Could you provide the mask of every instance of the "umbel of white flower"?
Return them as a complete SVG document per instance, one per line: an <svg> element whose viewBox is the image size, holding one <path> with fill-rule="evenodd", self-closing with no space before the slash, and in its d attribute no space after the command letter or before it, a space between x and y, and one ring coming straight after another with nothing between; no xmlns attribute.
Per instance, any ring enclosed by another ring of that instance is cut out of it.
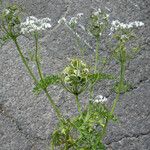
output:
<svg viewBox="0 0 150 150"><path fill-rule="evenodd" d="M71 17L69 21L67 21L65 17L62 17L58 22L59 24L63 22L67 25L71 27L73 24L73 26L77 24L79 19L83 16L83 13L78 13L78 15L77 13L75 17Z"/></svg>
<svg viewBox="0 0 150 150"><path fill-rule="evenodd" d="M3 11L5 15L7 15L11 12L10 11L9 9L4 9L4 11Z"/></svg>
<svg viewBox="0 0 150 150"><path fill-rule="evenodd" d="M116 21L112 21L111 26L111 31L114 31L120 29L128 29L136 27L144 26L144 23L139 21L130 22L127 24L122 23L118 20L114 20Z"/></svg>
<svg viewBox="0 0 150 150"><path fill-rule="evenodd" d="M51 28L51 23L50 25L51 19L48 18L38 19L36 17L32 16L29 17L27 17L25 22L22 22L20 26L21 30L21 33L24 34L33 32L38 31L46 30L47 28Z"/></svg>
<svg viewBox="0 0 150 150"><path fill-rule="evenodd" d="M93 103L106 103L107 102L107 98L101 95L98 95L98 97L97 95L93 101Z"/></svg>
<svg viewBox="0 0 150 150"><path fill-rule="evenodd" d="M71 18L69 22L69 25L73 24L71 23L77 24L79 18L80 19L83 15L83 13L78 13L76 16Z"/></svg>
<svg viewBox="0 0 150 150"><path fill-rule="evenodd" d="M97 16L102 12L100 8L96 11L92 13L94 14L93 15Z"/></svg>

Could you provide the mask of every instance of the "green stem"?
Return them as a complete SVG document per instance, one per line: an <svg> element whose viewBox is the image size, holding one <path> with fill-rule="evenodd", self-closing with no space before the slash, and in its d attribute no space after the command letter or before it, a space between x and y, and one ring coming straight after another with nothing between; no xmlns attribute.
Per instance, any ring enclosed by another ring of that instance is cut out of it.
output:
<svg viewBox="0 0 150 150"><path fill-rule="evenodd" d="M38 57L38 34L37 31L34 35L35 39L35 47L36 45L35 52L35 59L38 71L39 75L42 81L43 79L43 77L41 69L40 64Z"/></svg>
<svg viewBox="0 0 150 150"><path fill-rule="evenodd" d="M106 133L108 122L109 121L107 117L106 122L103 128L101 136L101 139L103 139L103 138L106 134Z"/></svg>
<svg viewBox="0 0 150 150"><path fill-rule="evenodd" d="M90 91L90 99L92 100L94 93L94 86L95 85L91 84Z"/></svg>
<svg viewBox="0 0 150 150"><path fill-rule="evenodd" d="M27 69L27 71L28 71L30 75L33 79L35 83L38 83L38 81L31 70L26 61L25 57L24 57L20 47L18 43L16 38L12 38L16 46L19 53L24 64ZM59 120L62 121L62 118L58 108L57 107L49 94L47 90L48 89L44 89L45 92L47 97L48 97L49 100L51 104L54 109Z"/></svg>
<svg viewBox="0 0 150 150"><path fill-rule="evenodd" d="M24 57L20 47L17 41L17 38L13 38L13 40L21 57L22 60L30 75L33 79L35 83L38 83L38 81L31 70L26 61L25 57Z"/></svg>
<svg viewBox="0 0 150 150"><path fill-rule="evenodd" d="M111 110L111 114L113 114L115 109L120 96L120 93L119 90L113 103L113 105Z"/></svg>
<svg viewBox="0 0 150 150"><path fill-rule="evenodd" d="M35 39L35 47L36 45L35 53L35 59L38 71L41 81L44 82L43 79L43 75L42 71L38 57L38 34L37 31L34 35ZM44 89L44 90L46 94L46 95L50 102L55 111L57 116L60 121L64 120L63 119L63 118L58 108L52 99L47 90L47 88Z"/></svg>
<svg viewBox="0 0 150 150"><path fill-rule="evenodd" d="M120 83L122 87L124 84L125 72L125 63L123 61L121 64L121 80L120 78L121 82L120 80L121 83Z"/></svg>
<svg viewBox="0 0 150 150"><path fill-rule="evenodd" d="M97 73L99 71L97 70L99 59L99 50L100 46L99 42L99 38L96 38L96 43L95 56L95 60L94 73ZM91 84L90 91L90 99L92 99L94 94L94 86L97 80L95 80L94 83Z"/></svg>
<svg viewBox="0 0 150 150"><path fill-rule="evenodd" d="M124 83L125 73L126 57L126 55L125 44L122 42L120 42L120 78L118 87L118 91L116 92L118 92L112 106L111 113L112 115L114 113L117 103L119 100L121 91L124 87Z"/></svg>
<svg viewBox="0 0 150 150"><path fill-rule="evenodd" d="M82 113L81 108L80 102L79 101L78 94L75 95L76 100L75 98L78 110L79 113L81 114Z"/></svg>
<svg viewBox="0 0 150 150"><path fill-rule="evenodd" d="M48 89L44 89L45 92L47 97L55 111L57 116L59 120L59 121L64 122L64 119L60 112L58 108L52 99L47 90Z"/></svg>
<svg viewBox="0 0 150 150"><path fill-rule="evenodd" d="M121 67L120 74L120 78L118 88L118 92L114 101L113 104L111 111L111 114L113 114L115 110L116 106L120 96L121 89L124 83L122 82L124 82L125 70L125 65L122 61L121 63Z"/></svg>
<svg viewBox="0 0 150 150"><path fill-rule="evenodd" d="M80 40L79 37L76 37L76 42L77 48L79 48L81 55L82 59L84 59L84 51L80 44Z"/></svg>
<svg viewBox="0 0 150 150"><path fill-rule="evenodd" d="M96 44L95 57L95 66L94 73L98 72L97 71L98 64L99 60L99 49L100 45L99 42L99 38L96 39Z"/></svg>

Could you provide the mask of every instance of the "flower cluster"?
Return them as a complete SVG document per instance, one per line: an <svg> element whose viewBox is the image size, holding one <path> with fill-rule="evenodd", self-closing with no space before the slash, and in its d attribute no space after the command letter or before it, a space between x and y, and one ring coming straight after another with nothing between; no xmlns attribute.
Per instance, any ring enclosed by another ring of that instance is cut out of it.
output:
<svg viewBox="0 0 150 150"><path fill-rule="evenodd" d="M76 16L71 18L69 22L68 22L70 26L73 24L77 24L79 18L80 19L83 15L83 13L78 13Z"/></svg>
<svg viewBox="0 0 150 150"><path fill-rule="evenodd" d="M144 26L144 23L139 21L129 22L129 24L125 24L120 22L119 20L114 20L116 21L112 21L111 26L111 31L114 31L120 29L130 29L130 28Z"/></svg>
<svg viewBox="0 0 150 150"><path fill-rule="evenodd" d="M69 88L72 93L80 93L81 90L87 83L89 72L89 68L87 66L82 60L78 59L72 59L70 65L65 68L62 74L63 80L63 81L68 88Z"/></svg>
<svg viewBox="0 0 150 150"><path fill-rule="evenodd" d="M19 6L15 5L12 6L9 6L4 9L0 15L0 27L4 29L2 30L5 31L7 30L7 32L4 32L4 35L7 34L7 36L11 37L10 36L16 37L20 35L20 21L21 23L20 19L21 9ZM10 34L8 36L8 33L12 33Z"/></svg>
<svg viewBox="0 0 150 150"><path fill-rule="evenodd" d="M62 22L66 22L66 18L64 17L63 17L58 20L58 24L61 24Z"/></svg>
<svg viewBox="0 0 150 150"><path fill-rule="evenodd" d="M101 95L98 95L98 97L97 95L93 101L93 103L106 103L107 102L107 98Z"/></svg>
<svg viewBox="0 0 150 150"><path fill-rule="evenodd" d="M95 37L98 38L101 36L101 35L105 30L108 25L109 15L110 14L107 14L101 11L101 9L96 10L98 11L93 12L90 18L90 22L89 33L90 35Z"/></svg>
<svg viewBox="0 0 150 150"><path fill-rule="evenodd" d="M65 17L63 17L58 21L59 25L60 23L65 22L65 24L69 26L70 28L74 29L75 28L77 24L79 19L83 16L83 13L78 13L75 17L71 17L69 21L67 21Z"/></svg>
<svg viewBox="0 0 150 150"><path fill-rule="evenodd" d="M102 13L101 9L99 8L97 11L93 12L93 15L97 16L101 13Z"/></svg>
<svg viewBox="0 0 150 150"><path fill-rule="evenodd" d="M93 13L94 16L98 16L102 14L103 14L103 19L108 19L109 18L109 14L103 13L100 8L96 11L94 12Z"/></svg>
<svg viewBox="0 0 150 150"><path fill-rule="evenodd" d="M10 12L10 10L8 9L4 9L3 13L6 15L8 15Z"/></svg>
<svg viewBox="0 0 150 150"><path fill-rule="evenodd" d="M21 23L20 28L21 28L21 32L22 34L29 33L37 31L46 30L47 28L51 28L51 23L50 25L51 19L48 18L38 19L36 17L32 16L29 17L28 16L25 22Z"/></svg>
<svg viewBox="0 0 150 150"><path fill-rule="evenodd" d="M79 80L86 77L89 72L89 69L88 69L86 64L81 60L77 59L72 59L71 64L67 67L64 69L63 73L65 76L65 80L64 78L65 83L71 83L73 78L74 77L78 79Z"/></svg>

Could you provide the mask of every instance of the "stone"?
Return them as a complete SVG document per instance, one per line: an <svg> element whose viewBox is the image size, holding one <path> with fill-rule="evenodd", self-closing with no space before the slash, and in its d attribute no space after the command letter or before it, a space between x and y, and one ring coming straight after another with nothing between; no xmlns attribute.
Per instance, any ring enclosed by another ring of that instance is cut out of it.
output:
<svg viewBox="0 0 150 150"><path fill-rule="evenodd" d="M139 37L136 43L140 44L141 50L139 54L129 63L129 66L126 72L126 79L134 85L132 89L126 93L121 95L121 97L115 112L119 118L119 123L110 123L108 127L108 135L104 141L108 150L150 150L150 109L150 51L149 46L150 29L149 25L150 21L149 14L148 15L150 2L149 0L106 0L50 0L32 0L28 1L20 0L10 0L11 3L15 2L22 5L26 13L25 16L47 17L51 18L53 23L52 30L43 33L40 39L41 45L41 52L43 59L42 65L44 74L56 73L62 71L64 66L69 62L67 58L71 58L77 55L79 56L79 52L75 47L74 35L67 28L62 25L58 26L58 20L65 15L69 18L78 13L84 13L85 17L82 21L83 25L86 25L88 17L92 10L100 8L105 9L110 13L110 20L118 19L123 22L127 23L134 20L139 20L145 23L145 26L136 31ZM51 134L58 121L56 116L48 100L43 92L37 96L32 92L34 85L25 69L14 45L11 41L1 48L0 61L0 128L0 149L5 150L48 150ZM74 104L73 97L60 87L56 86L48 88L51 94L62 111L68 117L77 113L77 109ZM111 90L112 82L103 81L95 87L96 95L102 94L107 97L110 102L112 102L115 95ZM25 40L22 36L19 41L26 54L27 47L33 49L33 41ZM92 37L85 35L82 30L79 32L84 39L92 46L94 42ZM92 63L91 56L94 50L87 48L85 59ZM101 42L102 55L106 52L102 51L108 48L103 43L108 40L105 37ZM118 72L118 66L115 64L107 71ZM87 92L82 97L82 105L86 104L87 100Z"/></svg>

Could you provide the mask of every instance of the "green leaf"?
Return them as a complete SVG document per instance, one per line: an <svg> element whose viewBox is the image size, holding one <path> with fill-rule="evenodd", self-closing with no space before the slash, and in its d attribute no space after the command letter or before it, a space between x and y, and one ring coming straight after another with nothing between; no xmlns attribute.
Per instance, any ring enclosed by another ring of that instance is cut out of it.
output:
<svg viewBox="0 0 150 150"><path fill-rule="evenodd" d="M40 80L35 87L34 86L33 92L35 92L39 94L42 90L46 88L50 85L55 85L60 83L60 77L57 75L48 75L50 76L45 76L47 77L43 78L43 80Z"/></svg>
<svg viewBox="0 0 150 150"><path fill-rule="evenodd" d="M7 42L11 39L10 38L8 35L3 35L5 36L0 37L0 47L1 47Z"/></svg>
<svg viewBox="0 0 150 150"><path fill-rule="evenodd" d="M111 74L99 73L95 73L97 74L90 74L88 77L89 79L93 81L94 79L94 82L99 80L103 80L107 79L111 80L116 78Z"/></svg>

